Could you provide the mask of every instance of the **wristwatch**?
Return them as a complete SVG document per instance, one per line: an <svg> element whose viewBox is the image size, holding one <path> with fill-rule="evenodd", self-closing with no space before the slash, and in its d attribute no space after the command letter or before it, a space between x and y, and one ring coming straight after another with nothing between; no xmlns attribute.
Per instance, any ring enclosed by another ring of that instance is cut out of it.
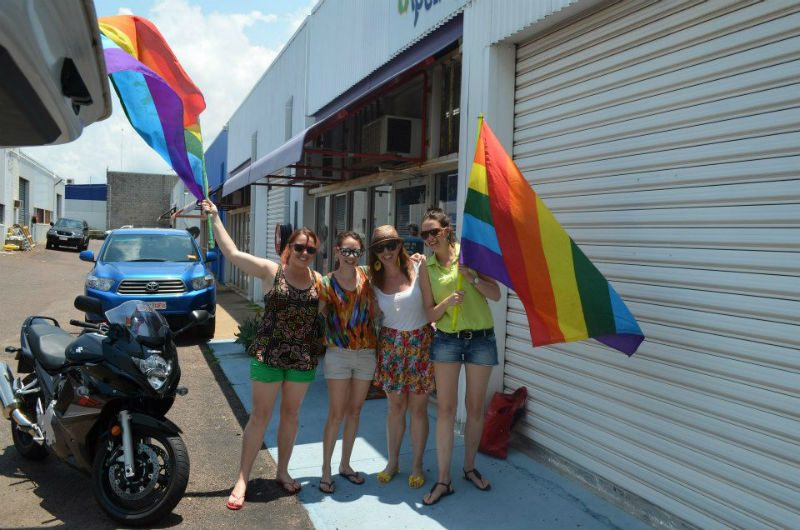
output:
<svg viewBox="0 0 800 530"><path fill-rule="evenodd" d="M477 287L480 282L480 280L479 276L476 275L473 279L471 283L473 284L473 286Z"/></svg>

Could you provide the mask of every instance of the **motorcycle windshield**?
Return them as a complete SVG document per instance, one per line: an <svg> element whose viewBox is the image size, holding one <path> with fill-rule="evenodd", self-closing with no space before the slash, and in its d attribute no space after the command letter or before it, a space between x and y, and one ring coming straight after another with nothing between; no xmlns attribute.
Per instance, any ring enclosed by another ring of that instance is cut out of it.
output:
<svg viewBox="0 0 800 530"><path fill-rule="evenodd" d="M142 301L138 300L130 300L110 310L106 311L105 315L109 324L117 324L125 327L138 342L154 346L162 344L166 341L170 328L164 317L150 306Z"/></svg>

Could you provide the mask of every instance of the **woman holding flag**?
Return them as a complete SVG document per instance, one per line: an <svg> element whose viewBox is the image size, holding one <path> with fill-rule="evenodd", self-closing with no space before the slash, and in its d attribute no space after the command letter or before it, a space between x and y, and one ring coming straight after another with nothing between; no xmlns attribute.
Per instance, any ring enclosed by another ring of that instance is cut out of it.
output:
<svg viewBox="0 0 800 530"><path fill-rule="evenodd" d="M238 510L242 508L252 466L263 442L264 433L270 420L277 395L281 393L280 416L277 439L278 448L277 481L286 493L295 494L300 491L301 485L289 475L288 466L298 428L299 410L309 386L315 377L319 351L316 329L317 317L320 307L320 274L310 269L318 244L318 238L311 230L304 228L296 230L290 235L280 263L248 254L237 249L218 216L217 207L207 199L200 203L202 210L211 219L219 248L227 259L246 274L261 279L265 288L265 309L262 321L249 352L252 356L250 367L253 407L243 435L238 479L226 503L227 509Z"/></svg>
<svg viewBox="0 0 800 530"><path fill-rule="evenodd" d="M464 478L484 492L491 487L474 465L483 425L484 403L492 368L498 363L492 316L486 299L497 301L500 297L500 288L494 280L459 264L460 247L456 242L447 214L439 208L431 208L423 217L420 235L433 253L426 261L428 281L421 283L423 298L429 320L437 323L431 355L433 361L437 395L437 411L436 434L438 470L437 481L423 500L424 505L436 504L442 497L454 493L450 472L454 435L458 382L462 364L466 372L466 391L465 402L467 413L463 468Z"/></svg>

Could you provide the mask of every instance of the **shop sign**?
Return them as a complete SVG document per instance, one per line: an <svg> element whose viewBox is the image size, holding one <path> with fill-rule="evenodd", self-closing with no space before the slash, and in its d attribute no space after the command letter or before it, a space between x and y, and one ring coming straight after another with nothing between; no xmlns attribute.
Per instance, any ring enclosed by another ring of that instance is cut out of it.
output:
<svg viewBox="0 0 800 530"><path fill-rule="evenodd" d="M423 10L426 12L436 5L441 3L443 0L397 0L397 7L399 15L404 15L408 14L409 10L413 13L413 25L416 27L420 14Z"/></svg>

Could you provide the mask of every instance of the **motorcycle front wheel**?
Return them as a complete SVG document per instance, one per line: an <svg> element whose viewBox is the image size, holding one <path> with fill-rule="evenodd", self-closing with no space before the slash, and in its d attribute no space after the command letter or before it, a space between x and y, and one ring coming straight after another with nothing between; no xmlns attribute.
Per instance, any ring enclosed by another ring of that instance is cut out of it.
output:
<svg viewBox="0 0 800 530"><path fill-rule="evenodd" d="M94 494L101 508L114 520L133 526L149 525L170 513L182 498L188 483L189 471L188 451L181 437L153 428L133 424L134 474L131 478L125 476L121 438L106 438L101 442L94 459L92 471L92 483Z"/></svg>

